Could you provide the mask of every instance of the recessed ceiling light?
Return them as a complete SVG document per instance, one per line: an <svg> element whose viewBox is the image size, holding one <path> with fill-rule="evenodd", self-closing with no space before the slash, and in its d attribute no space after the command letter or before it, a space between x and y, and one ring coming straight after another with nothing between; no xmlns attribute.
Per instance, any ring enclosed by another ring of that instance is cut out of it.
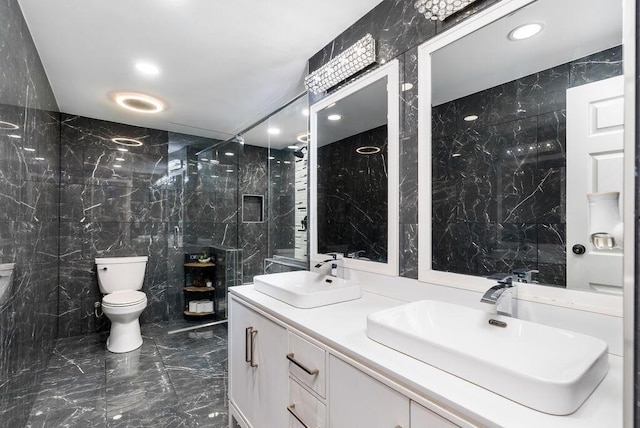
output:
<svg viewBox="0 0 640 428"><path fill-rule="evenodd" d="M342 116L337 114L333 114L328 116L327 119L331 121L336 121L341 120Z"/></svg>
<svg viewBox="0 0 640 428"><path fill-rule="evenodd" d="M294 150L298 150L298 146L292 145L287 146L288 149Z"/></svg>
<svg viewBox="0 0 640 428"><path fill-rule="evenodd" d="M296 136L296 140L302 143L306 144L308 143L310 134L307 132L303 133L301 133Z"/></svg>
<svg viewBox="0 0 640 428"><path fill-rule="evenodd" d="M230 152L225 152L225 155L228 156L234 156L234 153Z"/></svg>
<svg viewBox="0 0 640 428"><path fill-rule="evenodd" d="M46 159L43 157L35 157L34 160L43 161Z"/></svg>
<svg viewBox="0 0 640 428"><path fill-rule="evenodd" d="M273 160L276 158L273 156L269 156L268 158L269 160Z"/></svg>
<svg viewBox="0 0 640 428"><path fill-rule="evenodd" d="M18 139L22 138L22 136L17 134L9 134L8 137L16 139Z"/></svg>
<svg viewBox="0 0 640 428"><path fill-rule="evenodd" d="M143 144L142 142L136 139L122 137L118 137L116 138L112 138L111 141L117 144L125 146L134 147L142 146Z"/></svg>
<svg viewBox="0 0 640 428"><path fill-rule="evenodd" d="M123 166L119 164L114 164L113 167L117 168L121 168Z"/></svg>
<svg viewBox="0 0 640 428"><path fill-rule="evenodd" d="M464 121L471 122L469 121L474 121L478 119L478 116L476 115L469 115L464 117Z"/></svg>
<svg viewBox="0 0 640 428"><path fill-rule="evenodd" d="M515 28L509 34L509 39L514 41L523 40L534 36L540 32L543 28L542 24L536 23L528 23L530 24L525 24Z"/></svg>
<svg viewBox="0 0 640 428"><path fill-rule="evenodd" d="M361 146L363 147L358 147L356 150L357 153L365 155L375 154L380 152L382 150L378 147L374 146Z"/></svg>
<svg viewBox="0 0 640 428"><path fill-rule="evenodd" d="M270 128L266 131L270 134L275 135L280 133L281 132L280 129L276 128Z"/></svg>
<svg viewBox="0 0 640 428"><path fill-rule="evenodd" d="M122 152L126 152L130 151L128 149L119 147L118 149L117 147L117 150Z"/></svg>
<svg viewBox="0 0 640 428"><path fill-rule="evenodd" d="M0 121L0 129L3 130L12 130L19 129L19 126L15 124L4 121Z"/></svg>
<svg viewBox="0 0 640 428"><path fill-rule="evenodd" d="M204 162L208 162L208 158L203 157L199 159L201 160L199 161Z"/></svg>
<svg viewBox="0 0 640 428"><path fill-rule="evenodd" d="M125 159L120 157L114 159L117 161L125 161Z"/></svg>
<svg viewBox="0 0 640 428"><path fill-rule="evenodd" d="M158 99L145 94L135 93L118 93L113 96L116 103L122 107L129 110L141 113L157 113L165 109L165 104Z"/></svg>
<svg viewBox="0 0 640 428"><path fill-rule="evenodd" d="M26 151L33 152L37 151L36 150L32 148L26 147L21 148Z"/></svg>
<svg viewBox="0 0 640 428"><path fill-rule="evenodd" d="M286 161L285 159L284 164L291 164L291 162L290 161Z"/></svg>
<svg viewBox="0 0 640 428"><path fill-rule="evenodd" d="M231 173L235 172L231 169L227 169L226 172Z"/></svg>
<svg viewBox="0 0 640 428"><path fill-rule="evenodd" d="M160 72L159 68L155 65L149 62L138 62L135 66L138 71L144 74L149 75L156 75Z"/></svg>

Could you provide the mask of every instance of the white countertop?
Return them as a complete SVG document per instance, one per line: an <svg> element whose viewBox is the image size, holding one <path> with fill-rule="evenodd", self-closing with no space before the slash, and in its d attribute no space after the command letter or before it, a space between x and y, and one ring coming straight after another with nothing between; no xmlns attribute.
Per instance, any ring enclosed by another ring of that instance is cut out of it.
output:
<svg viewBox="0 0 640 428"><path fill-rule="evenodd" d="M373 341L366 336L366 317L369 313L399 305L406 302L366 292L361 299L312 309L298 309L254 290L252 285L230 288L230 293L252 304L265 312L376 371L417 393L452 409L479 423L494 426L526 428L526 427L581 428L622 427L622 405L623 401L622 376L622 358L609 354L609 373L594 392L576 412L567 416L553 416L533 410L448 373Z"/></svg>

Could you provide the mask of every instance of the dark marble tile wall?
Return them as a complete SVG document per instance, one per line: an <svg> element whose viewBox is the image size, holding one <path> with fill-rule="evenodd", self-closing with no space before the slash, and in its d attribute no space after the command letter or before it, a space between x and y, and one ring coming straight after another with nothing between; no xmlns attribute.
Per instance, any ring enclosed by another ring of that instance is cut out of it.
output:
<svg viewBox="0 0 640 428"><path fill-rule="evenodd" d="M106 317L98 319L94 314L94 303L101 300L94 263L95 257L149 255L143 288L148 297L148 305L140 318L142 323L164 320L168 318L167 295L167 205L169 200L167 184L168 132L61 114L60 253L60 274L59 297L60 302L59 337L65 337L95 332L109 327ZM144 145L137 147L119 145L110 140L116 137L125 137L140 140Z"/></svg>
<svg viewBox="0 0 640 428"><path fill-rule="evenodd" d="M295 257L295 231L301 228L301 224L296 224L295 217L295 162L300 159L295 157L290 149L276 150L270 148L269 155L269 170L269 193L271 200L269 207L269 221L268 225L269 239L269 256L278 255L290 257Z"/></svg>
<svg viewBox="0 0 640 428"><path fill-rule="evenodd" d="M436 270L475 275L486 275L518 269L538 269L538 279L541 283L564 287L566 282L565 255L565 232L566 94L568 88L621 74L621 47L617 47L470 95L438 106L433 109L432 133L433 137L433 266ZM479 116L477 120L468 123L463 118L471 114Z"/></svg>
<svg viewBox="0 0 640 428"><path fill-rule="evenodd" d="M0 427L18 427L24 425L39 388L57 333L56 319L58 311L57 287L58 279L58 251L59 121L56 102L17 1L13 0L0 0L0 263L15 263L13 281L0 296Z"/></svg>
<svg viewBox="0 0 640 428"><path fill-rule="evenodd" d="M475 13L499 2L499 0L478 0L470 7L443 22L434 22L426 19L417 13L412 2L397 0L385 0L308 60L310 73L323 65L368 33L372 34L378 43L377 63L381 64L396 58L400 64L401 87L399 95L400 101L400 186L399 190L400 202L400 275L411 278L417 278L417 242L418 224L417 203L418 189L417 185L418 167L417 163L418 141L417 133L418 111L418 69L417 46L457 24ZM571 85L577 85L581 82L593 81L593 75L600 75L602 71L621 66L617 59L611 57L601 61L591 57L586 61L576 61L572 63L570 73ZM323 98L327 93L309 95L309 103L313 104ZM551 258L557 256L552 250L545 258ZM554 276L563 276L563 272L554 272ZM556 118L549 117L550 124ZM557 180L556 176L551 176L551 180ZM541 132L550 127L542 127Z"/></svg>
<svg viewBox="0 0 640 428"><path fill-rule="evenodd" d="M338 252L345 254L360 252L359 257L386 263L388 254L387 236L388 232L387 214L388 210L387 197L388 181L386 163L387 155L387 126L384 125L324 146L318 149L318 220L318 249L319 253ZM363 155L355 151L362 146L380 147L381 151L375 154Z"/></svg>
<svg viewBox="0 0 640 428"><path fill-rule="evenodd" d="M217 140L169 132L169 149L174 151L169 153L169 169L167 187L170 201L168 205L167 218L168 222L167 295L168 319L183 319L184 301L184 254L208 251L208 247L221 240L230 245L236 245L237 237L236 216L228 214L228 199L221 199L229 189L229 182L235 194L235 180L229 180L226 170L235 168L234 162L223 154L205 149L222 144ZM174 230L176 226L180 242L175 242ZM231 199L233 206L231 212L235 213L235 199ZM233 233L228 233L227 227Z"/></svg>
<svg viewBox="0 0 640 428"><path fill-rule="evenodd" d="M272 201L268 194L269 182L269 173L268 162L269 152L267 148L248 145L242 145L239 154L239 178L238 182L239 194L241 198L245 195L262 196L264 205L262 209L264 214L263 221L253 222L249 215L242 215L240 219L239 230L240 245L243 250L243 282L252 282L254 276L263 273L263 262L269 255L269 240L268 227L270 219L266 207L271 205Z"/></svg>
<svg viewBox="0 0 640 428"><path fill-rule="evenodd" d="M417 185L418 169L417 161L418 143L417 132L418 110L418 75L417 46L475 13L499 1L500 0L479 0L462 13L452 17L444 22L434 22L426 19L416 11L412 2L400 0L385 0L332 41L309 60L309 71L313 71L329 61L369 32L376 39L378 48L377 62L381 64L397 58L400 63L401 89L399 94L401 114L400 147L400 186L399 190L400 202L400 275L411 278L417 278L418 270L417 235L418 231L417 200L418 189ZM324 97L326 94L309 95L309 103L313 104Z"/></svg>

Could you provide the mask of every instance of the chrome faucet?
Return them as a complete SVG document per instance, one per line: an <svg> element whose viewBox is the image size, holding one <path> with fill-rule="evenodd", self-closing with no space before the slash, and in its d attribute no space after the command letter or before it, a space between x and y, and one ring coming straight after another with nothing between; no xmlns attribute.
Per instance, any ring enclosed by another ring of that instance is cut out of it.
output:
<svg viewBox="0 0 640 428"><path fill-rule="evenodd" d="M515 278L517 282L528 283L537 283L537 281L533 280L533 274L535 274L539 273L539 270L527 270L525 271L513 271L514 278Z"/></svg>
<svg viewBox="0 0 640 428"><path fill-rule="evenodd" d="M338 266L342 267L343 254L339 253L328 253L332 258L324 260L316 264L314 268L319 268L327 263L331 262L331 271L330 275L334 277L338 277Z"/></svg>
<svg viewBox="0 0 640 428"><path fill-rule="evenodd" d="M515 306L513 300L513 292L515 289L513 283L513 275L506 275L506 276L498 280L498 284L487 290L481 299L481 302L495 305L497 313L500 315L509 316L514 316L514 312Z"/></svg>

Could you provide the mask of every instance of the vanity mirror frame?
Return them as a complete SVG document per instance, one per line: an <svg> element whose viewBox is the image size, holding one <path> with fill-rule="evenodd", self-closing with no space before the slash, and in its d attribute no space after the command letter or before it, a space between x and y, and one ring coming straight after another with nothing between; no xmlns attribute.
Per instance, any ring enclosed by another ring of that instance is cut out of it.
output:
<svg viewBox="0 0 640 428"><path fill-rule="evenodd" d="M449 30L427 41L418 48L418 56L420 89L419 93L418 148L418 172L419 194L418 202L419 220L419 281L434 284L480 292L484 292L496 282L482 277L432 270L432 155L431 68L432 54L450 44L534 2L536 0L504 0L476 14ZM526 284L518 284L518 299L583 310L603 314L622 317L623 307L623 297L555 287ZM625 90L625 104L625 129L634 129L635 120L633 114L635 107L633 67L634 53L635 42L628 36L633 29L625 17L623 24L623 37ZM625 280L624 293L628 292L629 272L633 282L634 236L634 197L624 197L624 262ZM625 131L624 136L625 163L624 174L624 186L625 195L634 195L634 158L635 154L633 132ZM625 16L636 7L628 8L629 0L625 0Z"/></svg>
<svg viewBox="0 0 640 428"><path fill-rule="evenodd" d="M370 272L393 276L398 276L399 256L399 127L399 60L393 60L361 77L361 78L310 106L309 176L309 208L310 231L309 240L311 265L331 257L326 254L318 253L317 218L318 207L317 178L318 158L317 154L318 144L317 138L318 126L318 114L327 107L383 78L387 77L387 131L388 135L387 168L388 185L387 194L388 207L387 216L388 220L387 241L387 262L385 263L348 258L344 257L343 264L344 268Z"/></svg>

